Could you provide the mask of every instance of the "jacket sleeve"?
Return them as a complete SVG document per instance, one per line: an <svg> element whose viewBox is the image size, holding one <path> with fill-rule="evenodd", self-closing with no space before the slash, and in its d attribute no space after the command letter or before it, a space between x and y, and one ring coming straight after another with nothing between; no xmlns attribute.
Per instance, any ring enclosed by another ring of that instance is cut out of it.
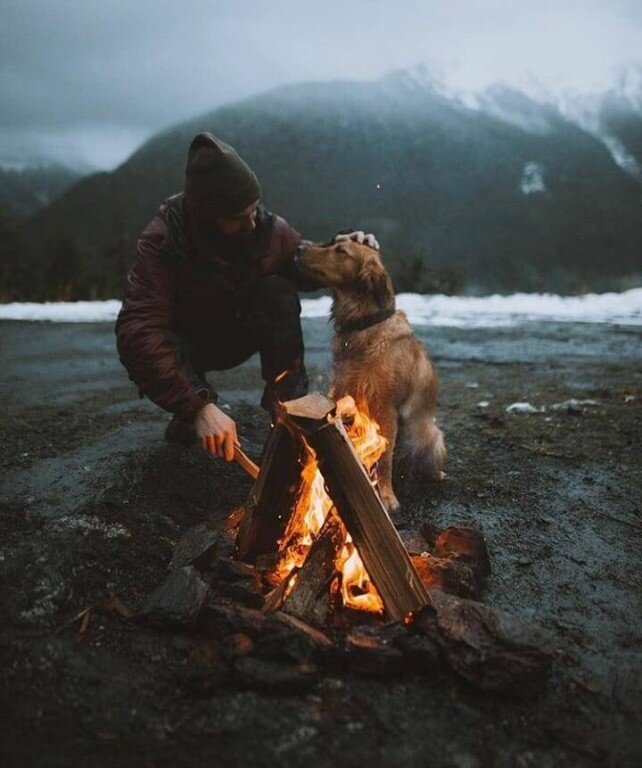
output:
<svg viewBox="0 0 642 768"><path fill-rule="evenodd" d="M161 407L187 421L191 420L207 401L216 401L216 395L203 378L199 376L183 357L173 319L175 287L173 270L160 253L165 237L164 225L157 216L143 233L137 243L137 256L133 267L127 277L124 301L116 323L117 347L121 361L128 371L130 379L138 385L140 392Z"/></svg>

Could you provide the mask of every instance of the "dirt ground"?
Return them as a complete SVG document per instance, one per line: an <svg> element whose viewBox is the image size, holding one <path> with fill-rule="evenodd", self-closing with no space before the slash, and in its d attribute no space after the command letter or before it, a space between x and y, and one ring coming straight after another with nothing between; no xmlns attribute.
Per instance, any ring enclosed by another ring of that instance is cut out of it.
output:
<svg viewBox="0 0 642 768"><path fill-rule="evenodd" d="M401 486L398 526L408 532L428 521L440 526L475 521L483 527L493 571L484 602L537 622L551 634L561 651L545 691L538 697L515 699L480 693L453 676L409 674L384 679L325 673L307 693L266 693L223 679L205 687L195 677L190 660L207 639L193 634L148 629L111 615L93 614L85 634L79 634L78 612L113 593L135 611L147 593L162 580L175 542L191 524L222 519L247 496L251 481L235 466L162 440L168 416L138 397L116 359L111 325L0 323L0 472L0 764L8 766L310 766L461 767L642 766L642 632L640 546L642 535L642 334L639 328L546 324L494 329L424 328L421 332L441 375L440 419L449 447L448 480L428 488ZM270 422L258 407L260 378L256 359L236 371L211 377L238 423L244 447L258 460ZM305 326L311 381L321 391L327 386L329 330L322 320L309 320ZM507 405L524 400L546 411L530 415L505 413ZM571 398L595 402L572 410L551 408Z"/></svg>

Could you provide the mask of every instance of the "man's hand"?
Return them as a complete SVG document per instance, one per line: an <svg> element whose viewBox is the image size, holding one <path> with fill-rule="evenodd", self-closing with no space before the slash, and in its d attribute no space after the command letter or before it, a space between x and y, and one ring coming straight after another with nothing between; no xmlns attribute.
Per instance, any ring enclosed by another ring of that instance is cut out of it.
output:
<svg viewBox="0 0 642 768"><path fill-rule="evenodd" d="M236 425L234 421L216 406L212 403L207 403L197 414L194 421L194 426L198 440L203 448L211 453L224 458L228 461L233 461L235 445L239 445L237 435Z"/></svg>
<svg viewBox="0 0 642 768"><path fill-rule="evenodd" d="M367 234L362 231L356 231L348 234L339 234L335 236L334 241L336 243L352 240L370 247L379 250L379 244L374 235L372 234Z"/></svg>

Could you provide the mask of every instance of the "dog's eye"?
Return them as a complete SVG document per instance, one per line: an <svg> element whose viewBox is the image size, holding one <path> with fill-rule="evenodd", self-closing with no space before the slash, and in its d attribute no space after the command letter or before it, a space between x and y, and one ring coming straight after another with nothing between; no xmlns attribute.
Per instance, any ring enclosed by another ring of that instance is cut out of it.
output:
<svg viewBox="0 0 642 768"><path fill-rule="evenodd" d="M345 255L349 255L349 252L345 246L339 245L336 249L337 253L339 253Z"/></svg>

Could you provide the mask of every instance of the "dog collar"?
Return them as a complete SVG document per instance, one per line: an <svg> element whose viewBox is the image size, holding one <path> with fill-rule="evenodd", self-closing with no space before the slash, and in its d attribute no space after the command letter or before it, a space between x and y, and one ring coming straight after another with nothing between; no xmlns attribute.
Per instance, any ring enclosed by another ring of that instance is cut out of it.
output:
<svg viewBox="0 0 642 768"><path fill-rule="evenodd" d="M336 330L339 335L345 335L353 332L367 329L392 317L395 313L397 309L393 308L380 311L374 314L365 316L336 326Z"/></svg>

